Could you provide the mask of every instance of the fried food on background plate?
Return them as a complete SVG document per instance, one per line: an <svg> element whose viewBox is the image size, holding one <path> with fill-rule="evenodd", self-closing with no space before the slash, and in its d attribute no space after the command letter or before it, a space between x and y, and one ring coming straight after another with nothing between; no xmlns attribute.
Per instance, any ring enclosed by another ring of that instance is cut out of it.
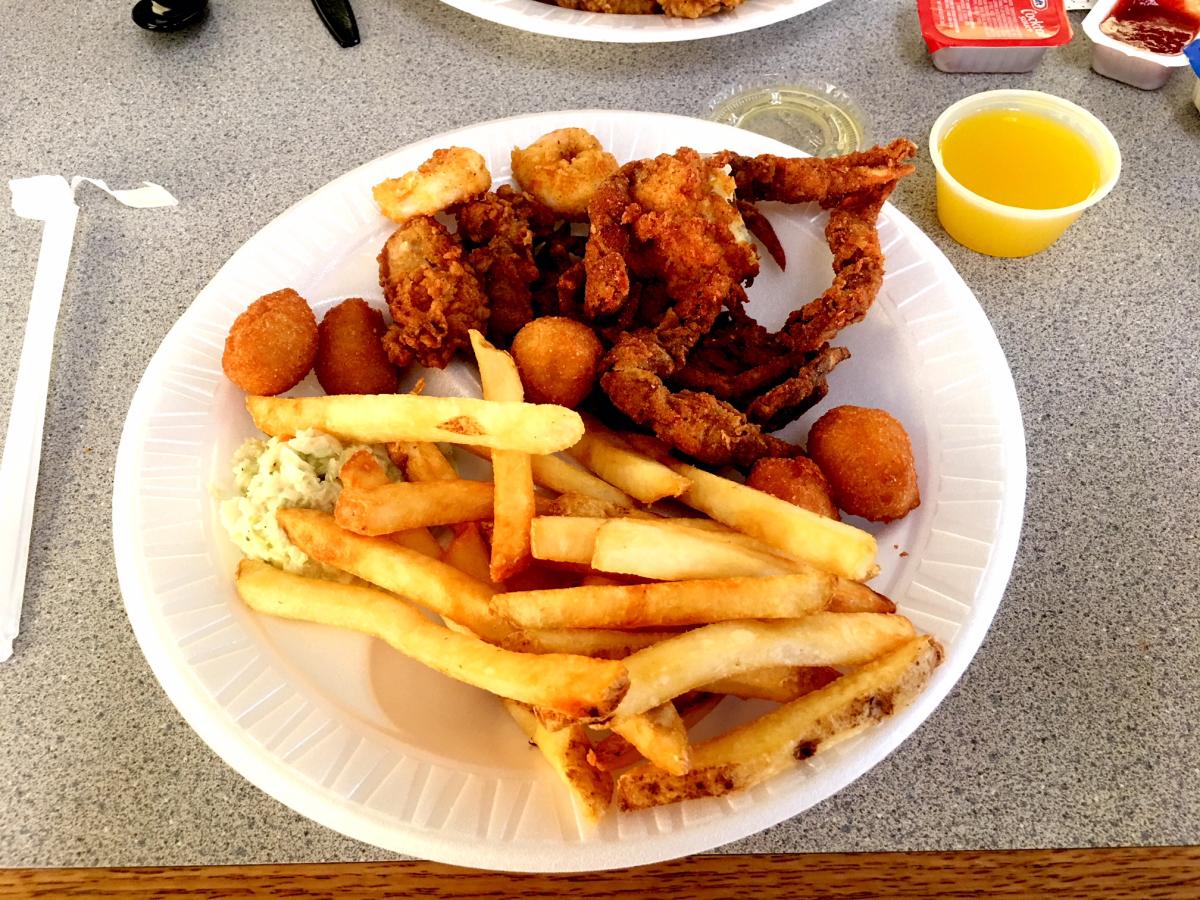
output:
<svg viewBox="0 0 1200 900"><path fill-rule="evenodd" d="M379 256L380 280L393 321L383 340L390 361L403 368L415 359L421 366L444 369L456 351L469 345L469 330L484 328L489 313L488 302L475 273L465 262L462 244L437 220L427 216L419 216L408 221L389 238Z"/></svg>
<svg viewBox="0 0 1200 900"><path fill-rule="evenodd" d="M229 379L248 393L258 395L276 395L291 389L305 377L312 367L318 348L318 325L309 305L295 290L287 288L260 297L236 318L227 337L222 358L222 368Z"/></svg>
<svg viewBox="0 0 1200 900"><path fill-rule="evenodd" d="M546 134L524 149L514 148L511 154L513 176L523 190L531 194L561 217L574 221L587 221L587 205L602 182L616 172L619 167L615 157L603 149L598 139L582 128L564 128Z"/></svg>
<svg viewBox="0 0 1200 900"><path fill-rule="evenodd" d="M373 187L373 196L385 216L401 224L414 217L434 215L450 206L467 201L487 191L492 184L492 177L481 154L469 148L453 147L437 150L414 171L406 173L398 178L387 179Z"/></svg>
<svg viewBox="0 0 1200 900"><path fill-rule="evenodd" d="M745 0L659 0L666 15L687 18L696 18L709 16L738 6Z"/></svg>
<svg viewBox="0 0 1200 900"><path fill-rule="evenodd" d="M571 408L577 407L596 385L603 348L593 331L586 325L566 317L543 317L530 322L521 329L513 340L511 349L529 400L535 403L552 403Z"/></svg>
<svg viewBox="0 0 1200 900"><path fill-rule="evenodd" d="M382 314L362 299L352 298L341 302L326 312L319 326L315 371L319 382L326 394L373 394L394 393L398 387L397 374L384 349L382 340L387 328Z"/></svg>
<svg viewBox="0 0 1200 900"><path fill-rule="evenodd" d="M545 0L564 8L589 12L623 14L651 14L660 12L658 0Z"/></svg>
<svg viewBox="0 0 1200 900"><path fill-rule="evenodd" d="M801 457L787 458L763 458L756 463L747 478L746 485L823 516L839 520L837 508L832 498L829 484L818 465L811 458Z"/></svg>
<svg viewBox="0 0 1200 900"><path fill-rule="evenodd" d="M902 425L884 410L852 406L840 406L828 411L813 425L808 437L808 452L827 478L838 506L847 513L874 521L889 522L902 517L920 504L920 498L911 443Z"/></svg>

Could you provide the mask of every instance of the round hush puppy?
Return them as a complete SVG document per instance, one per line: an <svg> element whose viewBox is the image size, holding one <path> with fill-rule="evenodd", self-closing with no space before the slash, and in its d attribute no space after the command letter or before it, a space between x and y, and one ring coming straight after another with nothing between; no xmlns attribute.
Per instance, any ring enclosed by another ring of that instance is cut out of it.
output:
<svg viewBox="0 0 1200 900"><path fill-rule="evenodd" d="M312 367L317 353L318 331L316 319L307 302L295 291L289 288L265 295L254 301L234 322L227 337L222 358L222 368L229 379L248 393L254 395L275 395L287 391L303 380Z"/></svg>
<svg viewBox="0 0 1200 900"><path fill-rule="evenodd" d="M584 324L562 317L543 317L526 324L514 337L511 350L524 386L527 400L536 403L550 403L575 409L596 385L603 348L592 330Z"/></svg>
<svg viewBox="0 0 1200 900"><path fill-rule="evenodd" d="M836 506L832 499L830 486L820 468L810 458L797 457L793 458L763 458L755 464L747 479L747 485L825 517L840 519Z"/></svg>
<svg viewBox="0 0 1200 900"><path fill-rule="evenodd" d="M398 387L397 373L389 360L382 341L387 329L382 313L372 307L363 299L354 298L342 301L326 312L319 326L315 373L326 394L381 394L394 393Z"/></svg>
<svg viewBox="0 0 1200 900"><path fill-rule="evenodd" d="M901 518L920 503L915 465L910 440L902 425L884 410L842 405L828 411L813 425L808 437L808 452L827 478L837 505L846 513L879 522L888 522Z"/></svg>

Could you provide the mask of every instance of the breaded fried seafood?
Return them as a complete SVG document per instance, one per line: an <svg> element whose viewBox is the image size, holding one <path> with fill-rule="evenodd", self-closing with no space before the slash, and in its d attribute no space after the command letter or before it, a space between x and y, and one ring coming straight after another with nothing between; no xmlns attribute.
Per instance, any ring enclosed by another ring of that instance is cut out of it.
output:
<svg viewBox="0 0 1200 900"><path fill-rule="evenodd" d="M835 501L843 511L873 521L888 522L901 518L920 504L915 464L910 440L902 425L884 410L852 406L840 406L830 410L814 423L808 437L808 452L828 479Z"/></svg>
<svg viewBox="0 0 1200 900"><path fill-rule="evenodd" d="M840 519L828 482L818 465L811 458L801 457L787 458L763 458L755 464L747 479L747 485L829 518Z"/></svg>
<svg viewBox="0 0 1200 900"><path fill-rule="evenodd" d="M574 409L590 393L596 384L603 348L593 331L586 325L564 317L543 317L530 322L519 331L513 341L511 350L525 388L527 401L538 403L552 403Z"/></svg>
<svg viewBox="0 0 1200 900"><path fill-rule="evenodd" d="M326 394L373 394L394 393L398 387L397 373L383 348L383 337L387 330L383 315L362 299L354 298L343 301L326 312L318 328L318 348L314 367L317 378Z"/></svg>
<svg viewBox="0 0 1200 900"><path fill-rule="evenodd" d="M222 358L222 368L229 379L250 395L275 395L287 391L303 380L312 367L318 348L318 329L316 319L307 302L294 289L280 290L260 297L236 318L227 337Z"/></svg>
<svg viewBox="0 0 1200 900"><path fill-rule="evenodd" d="M398 178L389 178L373 187L373 197L385 216L401 224L416 216L431 216L451 206L474 198L490 188L492 179L482 155L470 148L452 147L438 150L414 171L405 174Z"/></svg>
<svg viewBox="0 0 1200 900"><path fill-rule="evenodd" d="M548 133L524 149L514 148L511 154L513 177L523 189L561 217L574 221L586 221L587 206L599 185L619 168L615 157L603 149L598 139L583 128L565 128Z"/></svg>
<svg viewBox="0 0 1200 900"><path fill-rule="evenodd" d="M380 280L393 321L384 338L384 346L389 359L397 366L405 367L415 360L425 367L444 368L458 349L469 346L469 329L484 329L488 316L487 299L474 272L465 262L461 243L440 222L426 215L409 220L390 237L379 256Z"/></svg>

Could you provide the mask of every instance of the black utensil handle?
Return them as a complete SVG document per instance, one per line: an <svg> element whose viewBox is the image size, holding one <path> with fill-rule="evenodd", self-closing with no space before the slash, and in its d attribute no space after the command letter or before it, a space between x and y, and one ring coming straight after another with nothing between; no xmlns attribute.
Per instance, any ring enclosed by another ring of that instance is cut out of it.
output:
<svg viewBox="0 0 1200 900"><path fill-rule="evenodd" d="M355 46L360 43L360 37L355 17L349 0L311 0L329 32L343 48Z"/></svg>

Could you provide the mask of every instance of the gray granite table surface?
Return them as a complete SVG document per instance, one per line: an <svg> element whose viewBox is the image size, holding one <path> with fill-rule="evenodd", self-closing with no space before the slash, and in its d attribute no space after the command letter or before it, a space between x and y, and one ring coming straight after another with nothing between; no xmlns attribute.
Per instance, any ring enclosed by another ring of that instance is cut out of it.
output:
<svg viewBox="0 0 1200 900"><path fill-rule="evenodd" d="M1192 75L1180 72L1165 89L1147 94L1092 74L1082 35L1028 75L953 76L931 68L910 2L837 0L814 12L758 31L699 42L644 47L585 43L530 35L472 18L435 0L357 0L363 44L339 50L304 0L215 1L203 26L169 37L133 28L127 3L9 4L0 49L0 177L85 173L124 186L146 179L169 186L182 203L168 212L130 212L91 190L81 194L82 213L57 336L22 631L14 658L0 667L0 865L158 865L377 859L388 855L314 824L265 795L218 759L175 712L142 657L122 609L111 545L110 503L116 444L137 379L171 324L233 251L282 209L348 169L415 139L487 119L541 110L600 107L698 114L704 102L736 76L774 70L813 72L851 92L864 108L876 137L925 136L938 112L963 95L995 87L1040 88L1079 102L1104 118L1124 150L1124 173L1116 191L1051 250L1027 260L992 260L958 247L937 225L930 165L902 184L893 202L931 235L975 291L1011 364L1028 434L1028 501L1020 549L1003 604L975 661L947 700L901 748L850 787L801 816L724 848L730 851L824 851L1200 844L1200 615L1200 485L1200 361L1200 115L1191 104ZM6 420L41 226L14 217L5 204L0 213L0 403Z"/></svg>

